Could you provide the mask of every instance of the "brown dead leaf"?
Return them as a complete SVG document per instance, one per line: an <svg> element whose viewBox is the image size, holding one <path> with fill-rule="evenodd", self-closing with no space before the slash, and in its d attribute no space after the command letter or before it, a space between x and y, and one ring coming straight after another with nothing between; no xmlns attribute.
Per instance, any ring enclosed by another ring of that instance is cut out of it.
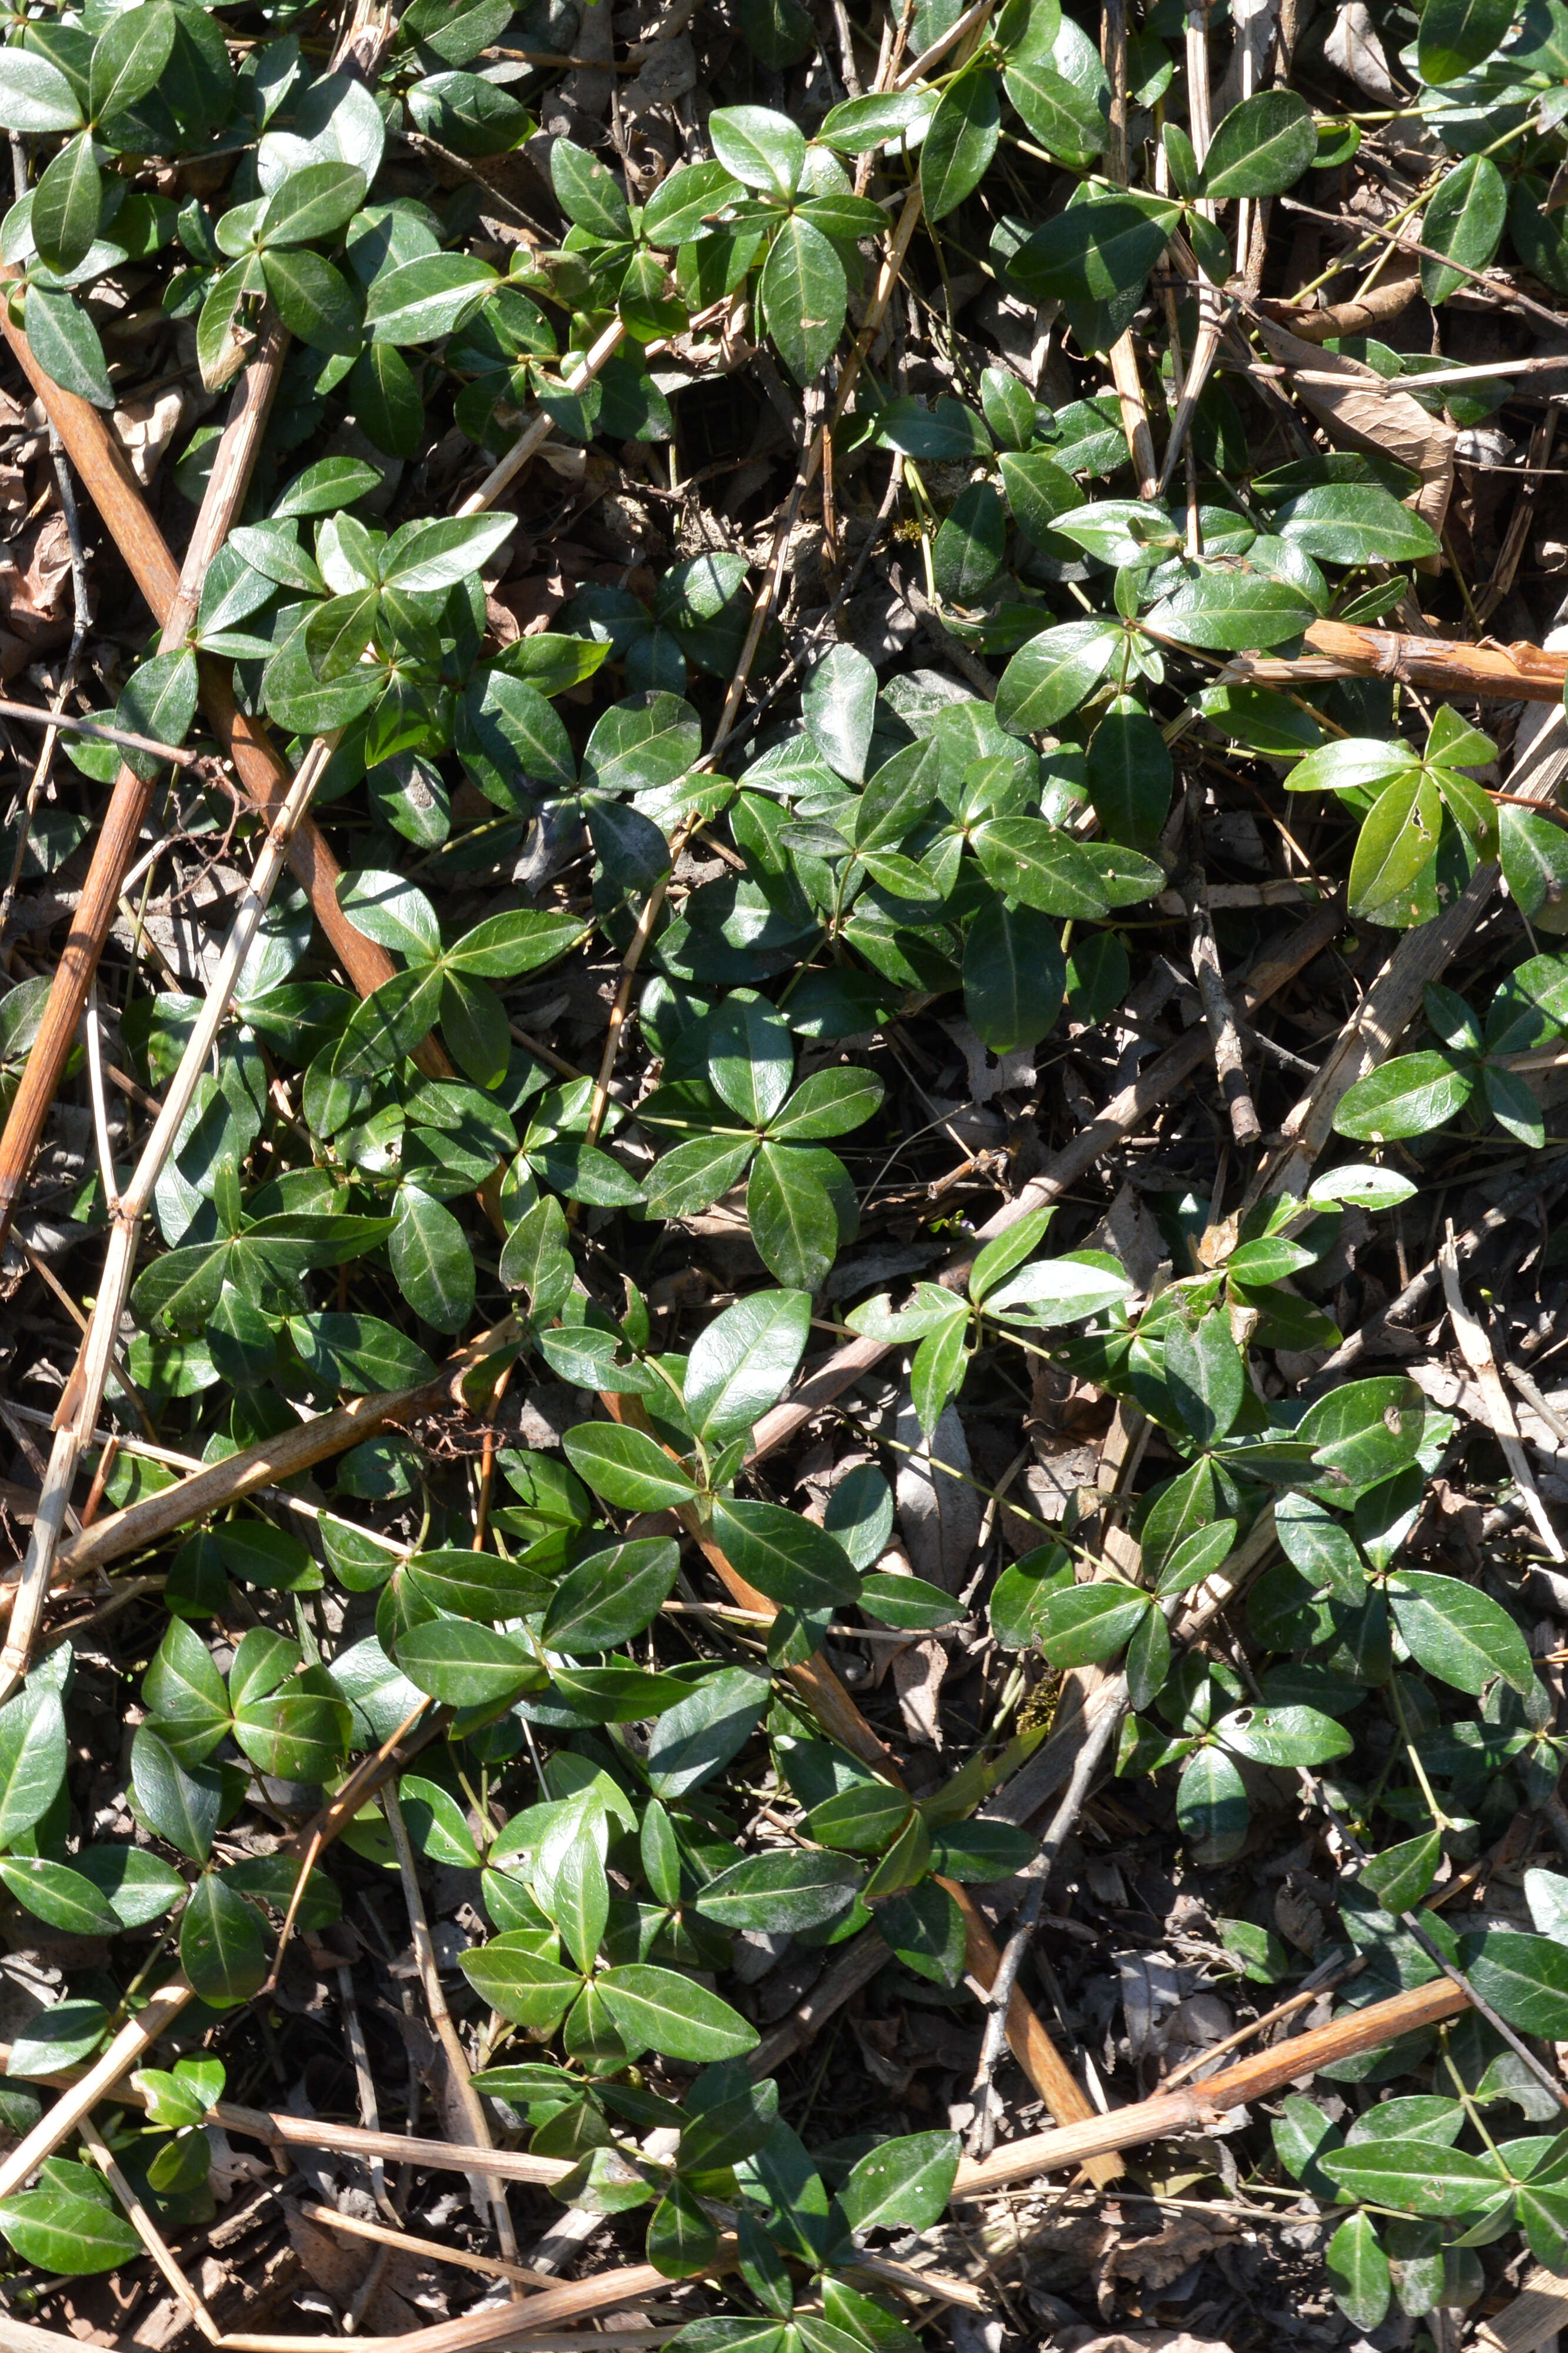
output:
<svg viewBox="0 0 1568 2353"><path fill-rule="evenodd" d="M63 642L69 633L71 607L69 537L63 515L57 509L43 515L37 523L0 551L0 625L32 651L25 659ZM6 676L15 674L15 667L1 664Z"/></svg>
<svg viewBox="0 0 1568 2353"><path fill-rule="evenodd" d="M1395 389L1369 367L1346 356L1326 353L1259 314L1254 322L1274 362L1290 371L1290 389L1339 445L1393 459L1419 475L1423 486L1412 503L1436 532L1442 527L1452 486L1457 430L1443 418L1430 415L1409 393ZM1300 371L1343 379L1343 385L1302 379Z"/></svg>
<svg viewBox="0 0 1568 2353"><path fill-rule="evenodd" d="M1112 2300L1118 2283L1128 2283L1153 2295L1175 2282L1197 2261L1232 2234L1227 2220L1192 2216L1172 2222L1156 2235L1131 2241L1121 2240L1109 2249L1102 2263L1100 2295L1102 2309Z"/></svg>
<svg viewBox="0 0 1568 2353"><path fill-rule="evenodd" d="M378 2251L363 2241L342 2240L290 2209L287 2216L290 2241L304 2267L315 2283L340 2306L351 2304ZM363 2318L367 2334L402 2335L425 2326L424 2317L384 2278L372 2296Z"/></svg>
<svg viewBox="0 0 1568 2353"><path fill-rule="evenodd" d="M910 1736L923 1746L940 1748L943 1746L941 1721L941 1690L950 1663L946 1647L935 1638L926 1638L897 1651L893 1663L893 1676L904 1721Z"/></svg>
<svg viewBox="0 0 1568 2353"><path fill-rule="evenodd" d="M180 427L184 413L184 397L176 386L126 405L112 411L112 427L137 478L144 487L151 484L163 456Z"/></svg>

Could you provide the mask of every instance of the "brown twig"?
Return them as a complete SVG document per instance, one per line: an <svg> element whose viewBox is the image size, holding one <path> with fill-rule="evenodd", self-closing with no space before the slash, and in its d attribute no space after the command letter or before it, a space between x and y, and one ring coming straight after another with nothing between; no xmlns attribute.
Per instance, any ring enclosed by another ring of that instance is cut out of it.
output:
<svg viewBox="0 0 1568 2353"><path fill-rule="evenodd" d="M1124 2149L1171 2135L1211 2129L1237 2107L1275 2093L1328 2064L1379 2048L1405 2034L1458 2015L1470 2005L1465 1989L1443 1978L1343 2016L1186 2089L1163 2092L1082 2125L1035 2135L1008 2145L983 2162L961 2162L952 2195L959 2200L975 2198L1107 2151Z"/></svg>
<svg viewBox="0 0 1568 2353"><path fill-rule="evenodd" d="M173 563L137 491L126 486L119 457L96 410L57 387L39 369L6 304L0 303L0 323L50 412L89 488L163 625L162 650L182 647L194 621L207 571L244 500L279 377L272 358L284 331L274 325L235 396L183 569L172 579ZM153 783L122 764L102 820L72 928L59 961L37 1037L0 1137L0 1243L6 1233L68 1057L153 792Z"/></svg>

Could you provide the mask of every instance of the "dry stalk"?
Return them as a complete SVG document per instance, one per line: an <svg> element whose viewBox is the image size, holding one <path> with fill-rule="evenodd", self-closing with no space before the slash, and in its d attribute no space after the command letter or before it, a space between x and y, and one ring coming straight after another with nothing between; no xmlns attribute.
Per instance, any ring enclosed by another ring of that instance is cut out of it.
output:
<svg viewBox="0 0 1568 2353"><path fill-rule="evenodd" d="M443 2051L454 2090L467 2122L470 2141L487 2149L493 2140L483 2105L472 2084L468 2063L445 1998L420 1889L416 1861L401 1811L395 1781L389 1780L382 1792L382 1803L395 1850L417 1967L428 2012ZM475 2177L489 2204L498 2242L509 2263L516 2264L518 2247L502 2179L481 2169ZM520 2300L519 2282L511 2281L513 2302Z"/></svg>

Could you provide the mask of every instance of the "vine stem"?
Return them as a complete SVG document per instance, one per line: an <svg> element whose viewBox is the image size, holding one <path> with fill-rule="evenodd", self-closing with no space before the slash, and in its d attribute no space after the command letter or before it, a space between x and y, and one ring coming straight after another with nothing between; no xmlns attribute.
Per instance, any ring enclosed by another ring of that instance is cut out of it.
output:
<svg viewBox="0 0 1568 2353"><path fill-rule="evenodd" d="M66 1510L82 1455L91 1442L132 1277L142 1220L188 1112L263 915L286 862L289 842L326 765L331 748L319 740L302 761L282 811L270 827L237 909L223 955L133 1175L112 1211L110 1238L87 1334L58 1411L56 1434L0 1659L0 1702L13 1695L27 1672L50 1586Z"/></svg>

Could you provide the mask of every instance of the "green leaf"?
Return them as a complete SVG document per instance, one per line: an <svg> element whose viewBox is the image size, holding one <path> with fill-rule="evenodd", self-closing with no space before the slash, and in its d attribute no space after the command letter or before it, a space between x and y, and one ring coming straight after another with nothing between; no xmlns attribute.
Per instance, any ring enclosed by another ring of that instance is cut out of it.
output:
<svg viewBox="0 0 1568 2353"><path fill-rule="evenodd" d="M142 1725L134 1735L132 1752L132 1785L142 1813L152 1831L199 1863L206 1860L216 1830L222 1798L222 1778L217 1769L205 1764L186 1770L150 1725Z"/></svg>
<svg viewBox="0 0 1568 2353"><path fill-rule="evenodd" d="M1461 1939L1461 1965L1481 1998L1521 2032L1558 2040L1568 2031L1568 1951L1558 1937L1494 1928Z"/></svg>
<svg viewBox="0 0 1568 2353"><path fill-rule="evenodd" d="M837 343L844 325L847 305L847 284L843 265L827 236L798 214L787 218L773 237L757 290L762 314L771 337L796 381L804 385L814 382Z"/></svg>
<svg viewBox="0 0 1568 2353"><path fill-rule="evenodd" d="M81 123L84 112L70 81L51 61L26 47L7 47L0 50L0 129L17 133L40 133L76 130Z"/></svg>
<svg viewBox="0 0 1568 2353"><path fill-rule="evenodd" d="M1389 2265L1370 2215L1358 2211L1342 2222L1330 2241L1324 2258L1335 2300L1346 2316L1364 2333L1380 2326L1387 2310L1392 2288Z"/></svg>
<svg viewBox="0 0 1568 2353"><path fill-rule="evenodd" d="M910 1366L910 1393L921 1430L929 1440L932 1436L949 1402L963 1386L968 1364L969 1319L960 1313L920 1343Z"/></svg>
<svg viewBox="0 0 1568 2353"><path fill-rule="evenodd" d="M340 161L312 163L285 175L268 198L254 229L255 241L263 247L304 245L330 237L350 221L364 200L368 185L363 173Z"/></svg>
<svg viewBox="0 0 1568 2353"><path fill-rule="evenodd" d="M500 1706L544 1680L525 1643L486 1625L462 1619L440 1617L414 1625L398 1636L395 1647L397 1663L416 1687L445 1704L458 1708Z"/></svg>
<svg viewBox="0 0 1568 2353"><path fill-rule="evenodd" d="M1297 1427L1297 1438L1314 1447L1313 1461L1342 1487L1359 1488L1392 1476L1415 1458L1425 1427L1425 1404L1419 1390L1402 1376L1387 1376L1349 1384L1313 1402Z"/></svg>
<svg viewBox="0 0 1568 2353"><path fill-rule="evenodd" d="M1522 1632L1498 1601L1457 1579L1420 1571L1405 1571L1389 1584L1389 1602L1399 1633L1420 1665L1450 1685L1477 1695L1498 1675L1525 1697L1535 1688L1534 1667Z"/></svg>
<svg viewBox="0 0 1568 2353"><path fill-rule="evenodd" d="M806 160L806 140L790 117L762 107L749 105L717 109L709 117L708 132L717 159L736 179L785 202L795 195Z"/></svg>
<svg viewBox="0 0 1568 2353"><path fill-rule="evenodd" d="M1284 1554L1318 1591L1326 1588L1340 1599L1355 1606L1365 1597L1366 1567L1346 1525L1313 1497L1287 1492L1278 1498L1275 1508L1275 1532Z"/></svg>
<svg viewBox="0 0 1568 2353"><path fill-rule="evenodd" d="M380 556L383 584L412 595L452 588L479 574L515 529L516 516L489 514L409 522L395 533Z"/></svg>
<svg viewBox="0 0 1568 2353"><path fill-rule="evenodd" d="M1205 1867L1215 1867L1234 1858L1247 1839L1249 1812L1245 1785L1235 1763L1217 1746L1201 1746L1184 1766L1176 1794L1176 1815L1179 1827L1193 1845L1194 1860Z"/></svg>
<svg viewBox="0 0 1568 2353"><path fill-rule="evenodd" d="M1009 1275L986 1294L986 1314L1043 1329L1054 1328L1099 1314L1130 1297L1131 1286L1124 1277L1092 1261L1068 1257L1035 1261Z"/></svg>
<svg viewBox="0 0 1568 2353"><path fill-rule="evenodd" d="M1231 1335L1228 1315L1218 1308L1201 1317L1194 1326L1176 1316L1165 1328L1164 1365L1167 1387L1184 1424L1200 1444L1206 1445L1228 1433L1236 1420L1247 1388L1245 1362Z"/></svg>
<svg viewBox="0 0 1568 2353"><path fill-rule="evenodd" d="M709 1779L732 1759L750 1738L768 1702L770 1686L767 1676L741 1666L712 1672L693 1689L690 1698L660 1715L649 1744L646 1764L654 1794L668 1802L679 1799Z"/></svg>
<svg viewBox="0 0 1568 2353"><path fill-rule="evenodd" d="M1475 1090L1476 1070L1450 1053L1429 1050L1386 1062L1351 1086L1341 1099L1333 1119L1335 1132L1356 1140L1380 1142L1410 1135L1432 1134L1465 1105Z"/></svg>
<svg viewBox="0 0 1568 2353"><path fill-rule="evenodd" d="M1260 574L1215 573L1186 582L1146 616L1150 629L1199 649L1230 652L1268 649L1300 635L1317 616L1315 605L1303 590L1282 579L1270 579Z"/></svg>
<svg viewBox="0 0 1568 2353"><path fill-rule="evenodd" d="M510 1559L487 1552L450 1547L414 1554L404 1564L403 1573L416 1592L440 1612L484 1622L532 1613L546 1607L553 1589L547 1577L536 1573L524 1559Z"/></svg>
<svg viewBox="0 0 1568 2353"><path fill-rule="evenodd" d="M694 1909L723 1928L794 1935L836 1917L850 1905L859 1884L860 1870L847 1856L785 1849L745 1857L711 1879L698 1894Z"/></svg>
<svg viewBox="0 0 1568 2353"><path fill-rule="evenodd" d="M1067 965L1061 950L1059 925L1039 909L1009 902L998 893L989 894L971 923L964 943L963 973L965 1013L975 1031L994 1054L1004 1055L1038 1044L1056 1026L1067 984Z"/></svg>
<svg viewBox="0 0 1568 2353"><path fill-rule="evenodd" d="M1458 269L1424 256L1419 265L1423 297L1434 307L1470 282L1464 271L1483 271L1495 256L1508 215L1508 188L1495 163L1484 153L1467 154L1444 178L1428 201L1422 219L1421 242L1436 254L1464 266Z"/></svg>
<svg viewBox="0 0 1568 2353"><path fill-rule="evenodd" d="M1376 483L1332 483L1309 489L1276 509L1276 519L1282 536L1319 562L1352 565L1372 563L1404 564L1418 562L1441 553L1437 535L1421 516Z"/></svg>
<svg viewBox="0 0 1568 2353"><path fill-rule="evenodd" d="M142 1694L155 1729L183 1765L201 1763L216 1748L229 1728L230 1709L227 1692L205 1642L185 1621L172 1619L143 1681Z"/></svg>
<svg viewBox="0 0 1568 2353"><path fill-rule="evenodd" d="M29 223L39 256L50 269L60 274L71 272L85 259L98 235L102 204L102 185L92 134L84 132L60 150L41 175L33 195Z"/></svg>
<svg viewBox="0 0 1568 2353"><path fill-rule="evenodd" d="M610 1547L576 1565L560 1583L545 1616L540 1637L547 1649L575 1655L610 1650L628 1641L650 1625L673 1587L679 1565L679 1547L668 1538L643 1538Z"/></svg>
<svg viewBox="0 0 1568 2353"><path fill-rule="evenodd" d="M1418 2215L1457 2217L1479 2211L1496 2200L1506 2182L1494 2160L1425 2140L1391 2138L1375 2139L1322 2154L1317 2160L1323 2173L1353 2195Z"/></svg>
<svg viewBox="0 0 1568 2353"><path fill-rule="evenodd" d="M1049 153L1064 164L1084 169L1097 158L1108 135L1103 87L1081 86L1042 58L1018 56L1009 61L1003 75L1007 96L1034 135Z"/></svg>
<svg viewBox="0 0 1568 2353"><path fill-rule="evenodd" d="M979 185L993 159L1000 138L1000 105L995 75L983 66L974 64L957 76L942 95L921 150L920 178L925 217L933 223L952 210Z"/></svg>
<svg viewBox="0 0 1568 2353"><path fill-rule="evenodd" d="M1053 1668L1065 1668L1104 1662L1120 1653L1152 1604L1149 1595L1113 1578L1100 1582L1058 1588L1041 1596L1033 1613L1038 1643Z"/></svg>
<svg viewBox="0 0 1568 2353"><path fill-rule="evenodd" d="M1108 838L1143 852L1156 849L1170 807L1174 769L1161 730L1140 702L1122 696L1109 705L1090 744L1087 771L1089 799Z"/></svg>
<svg viewBox="0 0 1568 2353"><path fill-rule="evenodd" d="M86 2179L79 2192L65 2185L59 2175L89 2177L87 2168L57 2162L56 2176L48 2185L0 2201L0 2230L24 2263L34 2264L46 2273L76 2276L110 2270L132 2262L142 2251L142 2242L132 2225L115 2208L87 2192Z"/></svg>
<svg viewBox="0 0 1568 2353"><path fill-rule="evenodd" d="M632 2052L651 2048L666 2057L699 2063L742 2055L754 2048L759 2039L756 2030L726 2003L690 1978L649 1964L632 1963L605 1970L596 1981L612 2017Z"/></svg>
<svg viewBox="0 0 1568 2353"><path fill-rule="evenodd" d="M1047 732L1078 707L1100 682L1125 636L1119 623L1099 616L1053 626L1029 639L1011 659L998 685L994 710L999 723L1011 733L1022 734Z"/></svg>
<svg viewBox="0 0 1568 2353"><path fill-rule="evenodd" d="M1314 163L1319 140L1310 107L1292 90L1279 89L1258 92L1234 108L1215 129L1202 166L1202 193L1213 201L1278 195L1292 185Z"/></svg>
<svg viewBox="0 0 1568 2353"><path fill-rule="evenodd" d="M229 1888L221 1878L209 1873L197 1881L182 1916L179 1944L181 1968L198 1997L214 2008L228 2008L248 2000L261 1986L268 1974L268 1952L260 1918L253 1906Z"/></svg>
<svg viewBox="0 0 1568 2353"><path fill-rule="evenodd" d="M783 1395L798 1366L809 1333L811 1300L805 1291L765 1291L734 1303L709 1323L691 1347L684 1378L685 1401L692 1428L700 1437L720 1443L748 1431L756 1419Z"/></svg>
<svg viewBox="0 0 1568 2353"><path fill-rule="evenodd" d="M102 123L127 111L157 86L172 56L177 27L175 13L168 0L149 0L149 4L132 7L115 16L99 37L92 56L89 80L89 110L94 121Z"/></svg>
<svg viewBox="0 0 1568 2353"><path fill-rule="evenodd" d="M414 1184L405 1184L397 1195L395 1227L387 1246L392 1271L402 1293L415 1312L439 1332L458 1332L472 1315L476 1293L476 1271L471 1247L455 1216L440 1202Z"/></svg>
<svg viewBox="0 0 1568 2353"><path fill-rule="evenodd" d="M475 1842L466 1814L455 1797L440 1784L418 1775L404 1774L398 1788L398 1800L414 1846L430 1860L461 1868L479 1869L483 1859Z"/></svg>
<svg viewBox="0 0 1568 2353"><path fill-rule="evenodd" d="M24 322L26 335L41 368L64 389L99 407L110 408L116 403L100 340L91 321L68 292L50 290L35 281L26 292Z"/></svg>
<svg viewBox="0 0 1568 2353"><path fill-rule="evenodd" d="M933 575L942 602L976 607L984 603L1001 572L1005 553L1006 514L1001 498L990 482L975 482L961 492L938 531L932 553Z"/></svg>
<svg viewBox="0 0 1568 2353"><path fill-rule="evenodd" d="M840 1241L839 1211L824 1175L835 1173L843 1177L843 1164L824 1149L768 1142L758 1150L748 1186L747 1214L753 1240L766 1268L788 1286L816 1291L830 1270Z"/></svg>
<svg viewBox="0 0 1568 2353"><path fill-rule="evenodd" d="M542 2040L554 2032L582 1989L582 1976L539 1956L530 1931L505 1932L483 1947L458 1955L459 1967L480 1996L503 2016L521 2025L534 2039Z"/></svg>
<svg viewBox="0 0 1568 2353"><path fill-rule="evenodd" d="M695 1482L651 1436L636 1429L608 1422L584 1424L567 1431L562 1441L569 1461L594 1492L616 1508L634 1511L658 1511L688 1502L698 1493Z"/></svg>
<svg viewBox="0 0 1568 2353"><path fill-rule="evenodd" d="M1371 1859L1362 1869L1361 1881L1375 1894L1381 1907L1396 1916L1414 1908L1430 1888L1442 1858L1442 1833L1436 1828L1390 1848Z"/></svg>
<svg viewBox="0 0 1568 2353"><path fill-rule="evenodd" d="M5 2072L10 2077L42 2077L76 2066L100 2048L109 2022L109 2014L100 2003L88 1999L65 2000L33 2016L15 2032Z"/></svg>
<svg viewBox="0 0 1568 2353"><path fill-rule="evenodd" d="M800 1609L827 1609L857 1599L861 1579L840 1545L822 1528L779 1505L735 1499L714 1503L711 1524L713 1539L742 1577L781 1605Z"/></svg>
<svg viewBox="0 0 1568 2353"><path fill-rule="evenodd" d="M699 235L709 217L742 195L742 185L719 162L712 160L679 166L663 179L644 207L641 231L649 243L657 247L676 248Z"/></svg>
<svg viewBox="0 0 1568 2353"><path fill-rule="evenodd" d="M308 248L265 250L261 262L267 290L289 331L302 342L322 352L357 356L363 342L359 301L348 280L325 259Z"/></svg>
<svg viewBox="0 0 1568 2353"><path fill-rule="evenodd" d="M719 2254L719 2232L694 2191L678 2178L656 2207L647 2225L645 2249L647 2261L664 2276L675 2279L698 2275L710 2270ZM783 2332L775 2330L769 2333L782 2337Z"/></svg>
<svg viewBox="0 0 1568 2353"><path fill-rule="evenodd" d="M1514 16L1513 0L1426 0L1421 11L1417 45L1417 62L1422 80L1439 86L1457 79L1488 58L1506 36Z"/></svg>
<svg viewBox="0 0 1568 2353"><path fill-rule="evenodd" d="M1007 269L1036 301L1054 299L1103 302L1139 292L1159 259L1179 216L1176 206L1153 199L1118 194L1092 196L1074 204L1036 230L1011 258ZM1043 69L1012 67L1005 76L1008 95L1030 119L1018 96L1026 69L1035 90L1058 79ZM1042 130L1039 134L1048 147L1050 140Z"/></svg>
<svg viewBox="0 0 1568 2353"><path fill-rule="evenodd" d="M261 1772L274 1778L311 1785L327 1782L341 1764L352 1737L353 1715L323 1668L308 1667L276 1695L236 1702L234 1730L237 1745Z"/></svg>
<svg viewBox="0 0 1568 2353"><path fill-rule="evenodd" d="M876 2228L896 2228L922 2232L933 2228L944 2216L956 2175L961 2148L956 2133L933 2130L888 2140L856 2163L839 2196L849 2230L858 2233Z"/></svg>
<svg viewBox="0 0 1568 2353"><path fill-rule="evenodd" d="M408 459L417 454L424 430L425 412L418 379L401 352L390 342L376 340L359 356L346 381L346 393L360 426L374 448L394 458Z"/></svg>
<svg viewBox="0 0 1568 2353"><path fill-rule="evenodd" d="M58 1693L34 1676L33 1683L0 1709L0 1852L10 1848L48 1811L64 1783L67 1762L66 1725Z"/></svg>
<svg viewBox="0 0 1568 2353"><path fill-rule="evenodd" d="M972 835L973 844L984 875L997 891L1050 915L1093 921L1108 913L1109 902L1094 862L1084 845L1042 818L1020 817L989 819Z"/></svg>
<svg viewBox="0 0 1568 2353"><path fill-rule="evenodd" d="M425 254L380 272L369 289L365 302L365 323L375 342L407 347L435 342L453 332L481 305L488 291L498 283L495 269L476 257L458 253Z"/></svg>
<svg viewBox="0 0 1568 2353"><path fill-rule="evenodd" d="M161 1916L184 1892L184 1882L172 1866L145 1849L132 1846L110 1845L81 1848L74 1858L74 1870L95 1887L122 1928L140 1927Z"/></svg>
<svg viewBox="0 0 1568 2353"><path fill-rule="evenodd" d="M1239 1709L1220 1718L1215 1725L1215 1736L1234 1753L1258 1763L1277 1766L1313 1765L1350 1752L1355 1744L1351 1735L1332 1718L1308 1705L1270 1707L1259 1706Z"/></svg>
<svg viewBox="0 0 1568 2353"><path fill-rule="evenodd" d="M571 222L602 242L613 243L631 235L631 217L625 193L606 166L566 137L559 137L552 142L550 155L551 182L557 199Z"/></svg>
<svg viewBox="0 0 1568 2353"><path fill-rule="evenodd" d="M90 1879L64 1864L40 1857L0 1858L0 1879L12 1895L37 1916L68 1934L81 1936L118 1935L121 1923Z"/></svg>

